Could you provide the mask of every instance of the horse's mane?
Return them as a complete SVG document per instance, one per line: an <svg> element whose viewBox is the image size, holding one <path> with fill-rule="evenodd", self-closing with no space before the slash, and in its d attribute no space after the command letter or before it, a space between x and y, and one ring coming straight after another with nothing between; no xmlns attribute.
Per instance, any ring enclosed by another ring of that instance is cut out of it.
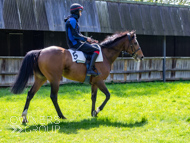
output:
<svg viewBox="0 0 190 143"><path fill-rule="evenodd" d="M113 47L111 46L113 45L118 41L124 37L128 35L126 34L130 32L126 31L124 32L118 33L112 34L114 35L109 36L103 41L100 43L100 46L103 48Z"/></svg>

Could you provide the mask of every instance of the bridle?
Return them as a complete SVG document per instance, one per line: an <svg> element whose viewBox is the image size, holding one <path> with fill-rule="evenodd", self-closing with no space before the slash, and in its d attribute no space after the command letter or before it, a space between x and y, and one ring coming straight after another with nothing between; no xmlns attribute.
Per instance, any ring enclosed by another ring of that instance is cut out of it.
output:
<svg viewBox="0 0 190 143"><path fill-rule="evenodd" d="M126 51L122 51L122 58L124 54L128 52L126 52L129 48L131 48L132 54L127 53L131 56L134 57L136 55L137 51L141 50L141 47L140 47L136 50L132 44L132 40L134 39L134 35L132 38L130 35L130 33L127 33L127 36L129 41L129 45L126 50Z"/></svg>

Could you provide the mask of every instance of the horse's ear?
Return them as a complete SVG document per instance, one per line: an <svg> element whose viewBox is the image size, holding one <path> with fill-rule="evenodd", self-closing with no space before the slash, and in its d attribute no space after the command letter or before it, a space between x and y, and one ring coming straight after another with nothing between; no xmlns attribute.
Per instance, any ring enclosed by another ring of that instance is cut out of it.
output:
<svg viewBox="0 0 190 143"><path fill-rule="evenodd" d="M131 33L131 34L133 37L135 33L136 35L136 30L132 30Z"/></svg>

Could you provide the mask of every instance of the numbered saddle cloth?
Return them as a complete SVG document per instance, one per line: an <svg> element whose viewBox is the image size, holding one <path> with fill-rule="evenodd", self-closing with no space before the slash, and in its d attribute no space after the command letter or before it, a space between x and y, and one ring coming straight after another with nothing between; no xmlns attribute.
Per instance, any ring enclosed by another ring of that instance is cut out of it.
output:
<svg viewBox="0 0 190 143"><path fill-rule="evenodd" d="M71 49L69 49L70 54L71 53L73 63L74 62L81 63L85 63L86 62L86 58L88 55L83 53L82 51L75 51ZM99 45L97 44L92 44L97 47L98 47L100 52L96 60L96 62L103 62L103 58L101 49Z"/></svg>

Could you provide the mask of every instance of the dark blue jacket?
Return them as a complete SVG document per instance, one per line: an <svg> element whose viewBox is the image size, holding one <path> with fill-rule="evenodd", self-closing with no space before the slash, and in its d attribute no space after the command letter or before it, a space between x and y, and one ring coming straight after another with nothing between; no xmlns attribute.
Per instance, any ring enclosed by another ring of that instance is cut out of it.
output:
<svg viewBox="0 0 190 143"><path fill-rule="evenodd" d="M80 28L78 22L78 16L74 14L72 14L72 15L67 18L69 19L66 19L66 26L65 24L66 34L67 43L70 49L71 48L77 48L79 47L75 47L81 45L81 41L85 42L86 40L87 42L87 37L86 37L80 33Z"/></svg>

